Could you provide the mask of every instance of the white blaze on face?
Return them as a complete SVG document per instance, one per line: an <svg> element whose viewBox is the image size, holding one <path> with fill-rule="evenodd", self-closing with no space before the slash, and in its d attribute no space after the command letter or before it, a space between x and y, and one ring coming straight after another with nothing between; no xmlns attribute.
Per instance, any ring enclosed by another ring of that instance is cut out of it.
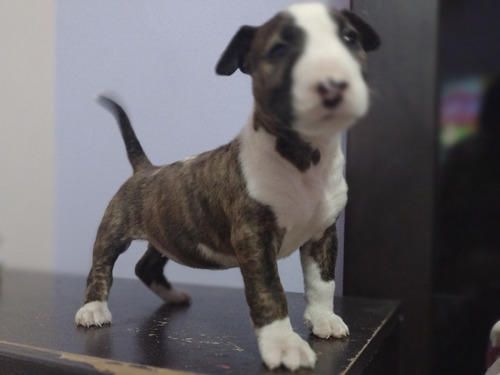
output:
<svg viewBox="0 0 500 375"><path fill-rule="evenodd" d="M346 128L352 124L356 119L363 116L368 108L368 89L362 75L362 71L359 63L339 36L338 27L327 6L321 4L308 3L290 6L287 11L294 17L295 24L305 32L305 44L301 55L296 62L292 72L292 88L293 108L295 116L294 129L305 135L313 136L330 134ZM317 91L318 85L330 79L346 82L348 86L343 95L342 102L334 108L325 108Z"/></svg>

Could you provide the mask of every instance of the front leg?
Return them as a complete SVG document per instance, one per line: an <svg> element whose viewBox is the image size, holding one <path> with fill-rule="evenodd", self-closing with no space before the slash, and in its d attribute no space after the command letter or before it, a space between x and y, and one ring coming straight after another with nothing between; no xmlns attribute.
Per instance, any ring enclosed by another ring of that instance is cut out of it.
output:
<svg viewBox="0 0 500 375"><path fill-rule="evenodd" d="M233 241L245 286L245 293L252 321L257 337L260 354L265 364L272 370L282 365L291 370L295 370L301 367L314 367L316 356L308 344L293 331L288 314L286 295L279 279L276 255L282 238L257 224L251 226L251 232L246 228L233 233Z"/></svg>
<svg viewBox="0 0 500 375"><path fill-rule="evenodd" d="M307 304L304 316L304 320L315 336L326 338L334 337L341 338L349 335L349 329L342 319L333 312L333 305L335 286L335 269L337 253L337 237L335 223L325 231L323 236L320 240L306 243L300 250L302 267L304 276L305 292L305 297Z"/></svg>

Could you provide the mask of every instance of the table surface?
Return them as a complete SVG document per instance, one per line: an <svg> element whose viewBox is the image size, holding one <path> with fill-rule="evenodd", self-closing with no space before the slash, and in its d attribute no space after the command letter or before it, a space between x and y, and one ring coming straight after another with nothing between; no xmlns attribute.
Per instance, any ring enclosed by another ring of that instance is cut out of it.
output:
<svg viewBox="0 0 500 375"><path fill-rule="evenodd" d="M283 370L269 372L262 363L249 317L249 311L242 290L236 289L190 285L178 286L190 294L193 301L190 306L169 306L164 304L137 279L115 279L110 295L109 306L113 316L113 325L88 329L75 326L74 315L80 306L85 286L85 277L43 274L19 271L3 271L0 281L0 366L11 366L12 372L15 366L34 366L39 373L56 374L56 369L65 374L117 373L130 374L166 374L189 373L220 374L274 374L287 373ZM353 298L335 298L335 311L343 317L352 332L348 338L325 340L313 337L301 319L306 304L300 293L287 293L291 322L296 332L309 342L319 358L315 370L300 369L296 374L360 374L369 363L383 341L398 325L398 307L396 302Z"/></svg>

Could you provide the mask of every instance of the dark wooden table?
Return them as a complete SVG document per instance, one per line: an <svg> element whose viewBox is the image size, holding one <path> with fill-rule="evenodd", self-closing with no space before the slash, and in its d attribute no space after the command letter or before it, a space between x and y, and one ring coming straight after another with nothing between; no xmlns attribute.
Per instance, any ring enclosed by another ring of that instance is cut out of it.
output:
<svg viewBox="0 0 500 375"><path fill-rule="evenodd" d="M0 374L40 374L178 374L193 373L216 374L282 374L285 370L269 371L262 364L249 318L249 313L242 290L235 289L187 285L182 286L193 298L193 305L181 307L166 306L137 280L115 279L109 303L114 319L113 325L88 329L75 327L74 316L81 303L85 282L83 276L53 275L4 270L0 282ZM339 297L335 302L335 309L344 319L350 328L351 335L347 339L323 340L312 336L302 320L305 303L300 293L288 293L291 320L295 330L309 342L319 358L315 370L299 370L296 374L396 374L398 330L399 321L397 304L393 302Z"/></svg>

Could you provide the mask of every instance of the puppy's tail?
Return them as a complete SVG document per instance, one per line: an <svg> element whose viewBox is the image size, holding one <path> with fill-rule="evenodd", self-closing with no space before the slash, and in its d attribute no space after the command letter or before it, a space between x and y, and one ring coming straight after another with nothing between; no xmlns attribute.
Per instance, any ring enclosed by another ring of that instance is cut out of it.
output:
<svg viewBox="0 0 500 375"><path fill-rule="evenodd" d="M119 125L122 136L125 144L128 157L133 169L134 173L144 168L152 165L145 153L132 127L130 120L122 107L110 98L103 96L98 96L96 99L98 103L110 111L115 117Z"/></svg>

